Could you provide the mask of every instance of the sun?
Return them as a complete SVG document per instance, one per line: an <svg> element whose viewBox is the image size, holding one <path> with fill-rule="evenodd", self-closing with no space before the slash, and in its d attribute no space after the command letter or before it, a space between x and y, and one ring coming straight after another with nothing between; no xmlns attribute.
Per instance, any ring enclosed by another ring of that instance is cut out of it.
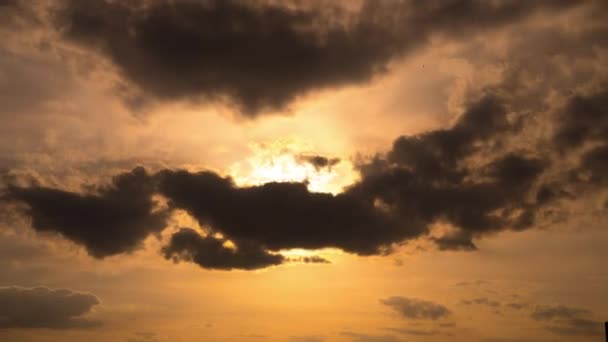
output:
<svg viewBox="0 0 608 342"><path fill-rule="evenodd" d="M342 192L345 187L354 183L358 176L349 160L342 160L334 165L322 167L315 166L305 160L302 156L314 154L308 145L289 141L280 141L271 143L251 145L252 155L243 162L235 163L230 169L230 173L238 186L260 185L271 182L306 182L309 190L313 192L322 192L336 194Z"/></svg>

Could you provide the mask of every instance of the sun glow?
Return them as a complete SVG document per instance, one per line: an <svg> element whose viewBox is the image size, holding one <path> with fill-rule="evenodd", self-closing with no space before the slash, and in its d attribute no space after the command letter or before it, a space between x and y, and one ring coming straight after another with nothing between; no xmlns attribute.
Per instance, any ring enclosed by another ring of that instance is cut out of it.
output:
<svg viewBox="0 0 608 342"><path fill-rule="evenodd" d="M316 166L305 160L304 156L315 154L308 145L292 141L278 141L268 144L257 144L250 146L254 154L244 162L236 163L230 168L230 172L238 185L243 186L260 185L271 182L307 182L309 191L316 192L324 192L336 194L342 191L347 186L354 183L357 179L357 174L354 170L352 163L348 160L341 160L334 165Z"/></svg>

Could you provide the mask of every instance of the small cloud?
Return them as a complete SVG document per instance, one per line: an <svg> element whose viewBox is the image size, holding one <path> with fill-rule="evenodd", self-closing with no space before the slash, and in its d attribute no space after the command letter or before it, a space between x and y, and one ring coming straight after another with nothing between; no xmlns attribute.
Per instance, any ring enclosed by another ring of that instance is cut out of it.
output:
<svg viewBox="0 0 608 342"><path fill-rule="evenodd" d="M476 298L468 300L462 300L461 303L465 305L483 305L488 306L494 308L500 307L501 303L497 301L489 300L489 299L485 297L480 297L482 298Z"/></svg>
<svg viewBox="0 0 608 342"><path fill-rule="evenodd" d="M327 168L330 169L341 161L339 158L331 158L318 155L302 155L298 157L302 161L311 164L315 169L319 170L323 168Z"/></svg>
<svg viewBox="0 0 608 342"><path fill-rule="evenodd" d="M404 318L411 319L436 320L447 316L451 313L445 306L435 303L429 301L412 298L394 296L381 300L381 303L390 307Z"/></svg>
<svg viewBox="0 0 608 342"><path fill-rule="evenodd" d="M290 257L286 260L289 262L301 263L305 263L310 264L308 263L316 264L320 263L321 264L329 264L332 262L320 256L314 255L311 256L304 256Z"/></svg>
<svg viewBox="0 0 608 342"><path fill-rule="evenodd" d="M584 309L574 308L561 305L556 305L554 306L537 306L532 314L533 319L541 321L545 321L555 319L571 319L579 317L583 315L589 314L589 311Z"/></svg>

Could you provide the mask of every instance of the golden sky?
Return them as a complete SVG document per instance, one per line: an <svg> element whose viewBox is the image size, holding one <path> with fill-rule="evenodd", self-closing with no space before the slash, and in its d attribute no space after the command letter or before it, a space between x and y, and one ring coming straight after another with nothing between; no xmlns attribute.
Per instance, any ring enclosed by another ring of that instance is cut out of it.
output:
<svg viewBox="0 0 608 342"><path fill-rule="evenodd" d="M124 342L211 341L488 341L601 341L608 312L608 249L608 49L605 1L351 0L329 1L217 0L0 0L0 215L0 341L120 341Z"/></svg>

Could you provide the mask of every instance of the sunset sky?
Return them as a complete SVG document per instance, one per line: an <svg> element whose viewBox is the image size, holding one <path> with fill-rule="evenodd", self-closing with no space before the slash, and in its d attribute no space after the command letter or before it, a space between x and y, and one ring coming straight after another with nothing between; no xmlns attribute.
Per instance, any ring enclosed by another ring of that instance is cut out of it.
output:
<svg viewBox="0 0 608 342"><path fill-rule="evenodd" d="M0 342L135 342L254 341L318 342L469 341L497 342L604 341L604 321L608 320L608 1L599 0L0 0Z"/></svg>

